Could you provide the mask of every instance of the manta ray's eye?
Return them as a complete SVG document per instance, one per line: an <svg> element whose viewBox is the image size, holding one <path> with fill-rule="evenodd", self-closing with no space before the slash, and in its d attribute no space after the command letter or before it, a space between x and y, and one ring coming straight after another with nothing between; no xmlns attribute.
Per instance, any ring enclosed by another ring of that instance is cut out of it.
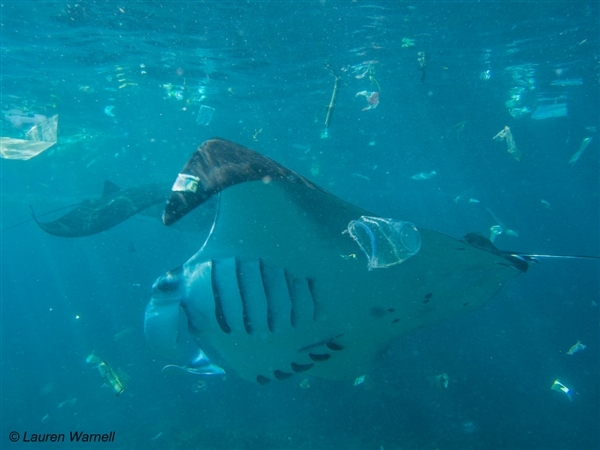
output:
<svg viewBox="0 0 600 450"><path fill-rule="evenodd" d="M179 278L170 272L168 273L156 281L154 288L164 293L175 291L178 287L179 283Z"/></svg>

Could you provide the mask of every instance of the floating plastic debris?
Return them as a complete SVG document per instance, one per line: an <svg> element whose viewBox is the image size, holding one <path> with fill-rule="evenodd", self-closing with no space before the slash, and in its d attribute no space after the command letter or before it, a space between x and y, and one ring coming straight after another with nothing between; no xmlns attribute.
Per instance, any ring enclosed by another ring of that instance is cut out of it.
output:
<svg viewBox="0 0 600 450"><path fill-rule="evenodd" d="M422 180L427 180L432 178L437 175L437 171L433 171L429 172L422 172L409 177L410 179L419 181Z"/></svg>
<svg viewBox="0 0 600 450"><path fill-rule="evenodd" d="M111 117L115 117L114 113L112 112L115 106L113 105L109 105L104 108L104 112L107 116Z"/></svg>
<svg viewBox="0 0 600 450"><path fill-rule="evenodd" d="M357 377L354 381L353 386L357 386L364 383L365 379L365 375L364 375Z"/></svg>
<svg viewBox="0 0 600 450"><path fill-rule="evenodd" d="M569 351L567 353L568 355L572 355L579 351L580 351L584 350L587 346L581 343L581 341L577 341L574 345L570 347Z"/></svg>
<svg viewBox="0 0 600 450"><path fill-rule="evenodd" d="M415 40L410 38L403 38L401 42L402 49L403 48L410 48L415 46Z"/></svg>
<svg viewBox="0 0 600 450"><path fill-rule="evenodd" d="M493 140L498 141L506 140L507 146L507 151L514 156L517 161L520 161L521 155L520 151L518 150L515 142L509 127L505 126L503 130L501 130L498 134L493 137Z"/></svg>
<svg viewBox="0 0 600 450"><path fill-rule="evenodd" d="M117 397L125 391L123 383L120 378L115 372L105 361L101 361L96 367L100 373L106 385L113 389Z"/></svg>
<svg viewBox="0 0 600 450"><path fill-rule="evenodd" d="M376 268L386 268L401 263L417 253L421 246L421 238L417 229L412 223L375 217L362 216L360 219L351 221L348 225L347 231L358 244L367 257L369 270Z"/></svg>
<svg viewBox="0 0 600 450"><path fill-rule="evenodd" d="M215 109L209 106L203 105L201 105L196 119L196 123L199 125L208 126L210 123L214 115Z"/></svg>
<svg viewBox="0 0 600 450"><path fill-rule="evenodd" d="M114 370L103 360L92 353L86 358L86 362L93 365L99 372L106 386L110 387L114 391L117 397L124 392L124 383L121 379L125 375L118 376Z"/></svg>
<svg viewBox="0 0 600 450"><path fill-rule="evenodd" d="M164 433L160 432L158 434L151 438L151 440L155 441L160 438L163 434Z"/></svg>
<svg viewBox="0 0 600 450"><path fill-rule="evenodd" d="M560 392L564 393L569 399L572 402L571 391L568 387L561 383L560 383L559 379L556 379L553 383L550 389Z"/></svg>
<svg viewBox="0 0 600 450"><path fill-rule="evenodd" d="M448 388L449 380L449 376L445 373L443 373L438 375L430 377L428 379L429 384L433 387L437 389L442 389L444 390Z"/></svg>
<svg viewBox="0 0 600 450"><path fill-rule="evenodd" d="M493 243L498 235L502 234L503 230L503 228L499 225L495 225L490 228L490 238L489 240Z"/></svg>
<svg viewBox="0 0 600 450"><path fill-rule="evenodd" d="M563 87L570 86L575 86L582 85L584 81L580 78L574 78L572 79L553 80L550 84L552 86L559 86Z"/></svg>
<svg viewBox="0 0 600 450"><path fill-rule="evenodd" d="M55 115L33 126L26 134L25 139L19 139L7 137L0 137L0 157L7 159L28 160L53 146L57 141L58 115Z"/></svg>
<svg viewBox="0 0 600 450"><path fill-rule="evenodd" d="M593 137L586 137L588 138L584 138L581 144L579 149L570 159L568 163L570 165L574 165L578 160L581 156L591 141Z"/></svg>
<svg viewBox="0 0 600 450"><path fill-rule="evenodd" d="M326 108L327 114L326 112L326 117L324 125L325 125L325 128L328 128L330 124L331 116L334 108L340 81L340 77L336 77L335 80L333 89L332 94L329 105Z"/></svg>
<svg viewBox="0 0 600 450"><path fill-rule="evenodd" d="M128 327L124 329L116 333L115 333L113 337L114 341L118 341L132 334L133 330L133 327Z"/></svg>
<svg viewBox="0 0 600 450"><path fill-rule="evenodd" d="M379 62L376 60L369 60L353 66L349 66L341 69L343 72L349 72L354 75L356 79L361 79L368 75L375 73L374 65Z"/></svg>
<svg viewBox="0 0 600 450"><path fill-rule="evenodd" d="M58 404L57 409L60 409L66 406L72 406L77 402L77 398L73 398L62 402Z"/></svg>
<svg viewBox="0 0 600 450"><path fill-rule="evenodd" d="M369 105L362 109L362 111L366 111L371 109L375 109L378 106L379 102L379 92L375 91L376 92L367 91L363 91L356 93L355 97L362 96L366 97L368 104Z"/></svg>
<svg viewBox="0 0 600 450"><path fill-rule="evenodd" d="M508 228L493 212L491 209L487 208L486 209L498 225L493 226L490 230L497 230L491 232L497 235L504 233L507 235L514 237L519 237L518 232ZM492 237L489 239L493 241Z"/></svg>
<svg viewBox="0 0 600 450"><path fill-rule="evenodd" d="M418 70L422 73L420 78L422 82L424 82L426 77L427 60L426 59L425 52L418 52L417 55L417 61L419 65L419 66Z"/></svg>
<svg viewBox="0 0 600 450"><path fill-rule="evenodd" d="M559 117L563 117L567 116L567 103L559 103L557 104L539 105L535 110L531 117L532 119L537 120L541 120L549 118Z"/></svg>

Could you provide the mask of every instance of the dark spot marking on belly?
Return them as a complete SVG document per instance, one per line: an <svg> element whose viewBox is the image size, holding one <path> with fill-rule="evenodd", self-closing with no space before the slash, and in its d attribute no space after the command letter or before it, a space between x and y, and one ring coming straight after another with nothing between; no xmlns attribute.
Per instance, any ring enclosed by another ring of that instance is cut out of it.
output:
<svg viewBox="0 0 600 450"><path fill-rule="evenodd" d="M292 362L291 365L292 370L297 373L305 372L306 371L310 369L315 365L313 364L299 364Z"/></svg>
<svg viewBox="0 0 600 450"><path fill-rule="evenodd" d="M344 348L343 346L332 341L328 341L326 345L330 350L337 351L343 350Z"/></svg>
<svg viewBox="0 0 600 450"><path fill-rule="evenodd" d="M330 354L319 354L309 353L309 356L313 361L320 362L328 360L330 358Z"/></svg>
<svg viewBox="0 0 600 450"><path fill-rule="evenodd" d="M264 386L265 385L269 384L271 380L268 378L261 375L258 375L256 378L257 383Z"/></svg>

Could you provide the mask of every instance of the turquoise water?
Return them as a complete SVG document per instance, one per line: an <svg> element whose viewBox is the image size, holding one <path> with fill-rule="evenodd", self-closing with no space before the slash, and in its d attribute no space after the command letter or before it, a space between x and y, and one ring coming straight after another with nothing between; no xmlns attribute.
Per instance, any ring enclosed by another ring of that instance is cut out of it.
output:
<svg viewBox="0 0 600 450"><path fill-rule="evenodd" d="M226 378L166 377L160 370L169 361L151 352L143 335L143 315L154 279L192 256L202 243L198 235L170 230L151 217L138 216L101 234L73 240L45 235L30 219L29 204L39 215L100 194L105 179L127 188L150 182L171 183L196 147L214 135L235 141L275 159L337 195L379 215L403 220L459 238L473 230L489 236L494 225L503 227L494 244L504 250L557 255L599 255L599 10L597 2L243 2L5 2L1 5L2 137L21 138L43 116L59 115L58 143L29 161L1 159L2 361L2 447L17 448L27 444L9 441L9 433L116 433L114 442L93 444L97 448L450 448L599 448L599 269L597 261L545 260L509 283L480 311L423 329L394 342L359 387L311 378L304 390L301 377L263 387L229 374ZM117 398L86 359L92 352L105 360L124 378L126 391ZM341 81L328 129L324 121L337 75ZM432 389L427 378L447 372L448 390ZM506 140L492 139L508 125L518 151L509 152ZM197 121L201 105L215 109L208 125ZM572 390L572 399L550 388L557 378ZM572 356L565 353L579 340L588 347ZM568 163L587 137L590 143L573 164ZM39 449L92 444L44 443ZM367 100L374 91L380 94L375 109ZM428 180L410 178L435 172Z"/></svg>

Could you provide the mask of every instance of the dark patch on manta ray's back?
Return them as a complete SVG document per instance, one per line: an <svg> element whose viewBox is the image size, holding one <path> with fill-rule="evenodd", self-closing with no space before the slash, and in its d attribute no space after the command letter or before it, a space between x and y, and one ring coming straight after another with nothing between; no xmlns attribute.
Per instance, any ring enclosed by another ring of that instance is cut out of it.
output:
<svg viewBox="0 0 600 450"><path fill-rule="evenodd" d="M265 156L245 147L226 140L216 138L204 142L190 158L182 170L181 174L194 177L199 181L196 190L180 191L173 191L165 207L163 215L163 222L167 225L171 225L212 196L228 187L245 182L262 180L266 182L275 181L282 181L300 184L312 189L321 189L300 175Z"/></svg>

